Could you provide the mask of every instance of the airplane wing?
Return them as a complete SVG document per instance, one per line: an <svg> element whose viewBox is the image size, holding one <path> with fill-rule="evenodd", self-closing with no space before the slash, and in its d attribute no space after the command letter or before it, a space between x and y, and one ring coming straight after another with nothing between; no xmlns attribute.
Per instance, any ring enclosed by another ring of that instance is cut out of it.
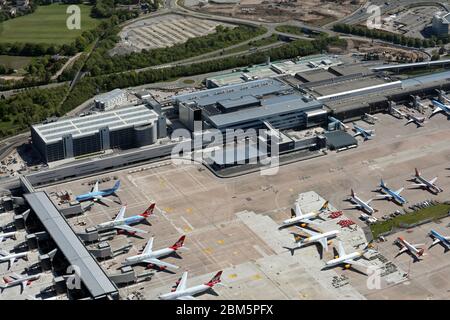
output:
<svg viewBox="0 0 450 320"><path fill-rule="evenodd" d="M404 189L404 187L401 188L396 191L394 191L398 194L400 194Z"/></svg>
<svg viewBox="0 0 450 320"><path fill-rule="evenodd" d="M297 226L296 226L297 228L311 236L314 236L322 234L318 232L317 232L307 229Z"/></svg>
<svg viewBox="0 0 450 320"><path fill-rule="evenodd" d="M338 255L341 257L346 255L345 250L343 246L341 241L339 241L338 246Z"/></svg>
<svg viewBox="0 0 450 320"><path fill-rule="evenodd" d="M197 300L192 296L186 295L188 296L182 296L175 299L177 300Z"/></svg>
<svg viewBox="0 0 450 320"><path fill-rule="evenodd" d="M430 246L431 247L441 242L441 240L437 238L436 237Z"/></svg>
<svg viewBox="0 0 450 320"><path fill-rule="evenodd" d="M318 240L318 244L319 242L322 247L322 249L326 251L327 253L328 251L328 243L327 238L322 238Z"/></svg>
<svg viewBox="0 0 450 320"><path fill-rule="evenodd" d="M121 226L116 226L113 228L120 229L126 231L130 233L148 233L147 231L133 227L126 225L119 225Z"/></svg>
<svg viewBox="0 0 450 320"><path fill-rule="evenodd" d="M20 294L22 294L28 284L28 280L24 280L26 281L22 281L20 285L21 286L21 290Z"/></svg>
<svg viewBox="0 0 450 320"><path fill-rule="evenodd" d="M105 201L110 202L114 202L113 200L109 199L106 197L100 196L100 195L98 196L94 196L93 199L94 199L101 202Z"/></svg>
<svg viewBox="0 0 450 320"><path fill-rule="evenodd" d="M399 255L409 250L408 249L406 246L403 246L400 250L397 255Z"/></svg>
<svg viewBox="0 0 450 320"><path fill-rule="evenodd" d="M122 206L118 214L114 220L116 221L118 220L122 220L124 217L126 210L126 206Z"/></svg>
<svg viewBox="0 0 450 320"><path fill-rule="evenodd" d="M151 258L143 260L143 262L159 266L159 267L175 269L178 269L179 267L173 264L167 263L155 258Z"/></svg>
<svg viewBox="0 0 450 320"><path fill-rule="evenodd" d="M312 220L308 219L303 219L301 222L308 224L316 225L320 225L318 223Z"/></svg>
<svg viewBox="0 0 450 320"><path fill-rule="evenodd" d="M295 210L294 210L296 218L297 217L303 215L302 211L297 201L295 204Z"/></svg>
<svg viewBox="0 0 450 320"><path fill-rule="evenodd" d="M356 260L352 259L348 259L348 260L343 261L347 264L353 265L366 268L368 266Z"/></svg>
<svg viewBox="0 0 450 320"><path fill-rule="evenodd" d="M436 177L432 179L428 182L431 184L434 184L436 181L438 177Z"/></svg>
<svg viewBox="0 0 450 320"><path fill-rule="evenodd" d="M150 238L145 247L142 253L143 254L150 254L152 252L153 242L154 238L152 238L154 237Z"/></svg>
<svg viewBox="0 0 450 320"><path fill-rule="evenodd" d="M412 187L426 187L426 185L422 183L415 183L410 186Z"/></svg>
<svg viewBox="0 0 450 320"><path fill-rule="evenodd" d="M9 264L8 269L10 269L12 265L13 265L16 260L16 257L14 257L9 260Z"/></svg>
<svg viewBox="0 0 450 320"><path fill-rule="evenodd" d="M179 281L179 282L175 291L184 291L186 288L187 282L187 278L188 272L184 272L182 276Z"/></svg>
<svg viewBox="0 0 450 320"><path fill-rule="evenodd" d="M98 189L99 182L97 181L93 187L92 186L91 192L98 192L99 188Z"/></svg>
<svg viewBox="0 0 450 320"><path fill-rule="evenodd" d="M381 195L375 195L378 197L384 199L391 199L392 197L392 196L388 194L385 194Z"/></svg>

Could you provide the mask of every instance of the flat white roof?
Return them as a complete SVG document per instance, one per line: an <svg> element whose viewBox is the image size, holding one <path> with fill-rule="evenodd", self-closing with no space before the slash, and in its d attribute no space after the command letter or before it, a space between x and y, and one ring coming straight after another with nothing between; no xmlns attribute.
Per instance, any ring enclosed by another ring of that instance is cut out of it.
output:
<svg viewBox="0 0 450 320"><path fill-rule="evenodd" d="M145 105L139 105L137 106L131 106L103 112L91 115L66 119L50 123L34 125L32 127L46 143L55 142L62 139L62 137L71 134L73 138L91 135L97 132L102 128L108 127L110 131L152 123L158 119L158 114L153 110L148 109Z"/></svg>

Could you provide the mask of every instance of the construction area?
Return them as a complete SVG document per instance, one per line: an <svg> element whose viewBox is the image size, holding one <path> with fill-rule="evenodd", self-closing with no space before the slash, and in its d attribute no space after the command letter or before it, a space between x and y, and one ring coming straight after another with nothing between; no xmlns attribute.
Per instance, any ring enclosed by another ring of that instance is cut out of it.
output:
<svg viewBox="0 0 450 320"><path fill-rule="evenodd" d="M382 26L378 29L399 34L409 37L423 39L426 34L430 32L431 26L432 19L435 14L443 10L442 7L429 5L431 6L415 6L411 8L402 8L381 17Z"/></svg>
<svg viewBox="0 0 450 320"><path fill-rule="evenodd" d="M200 12L207 13L216 14L257 21L276 22L281 22L295 19L311 25L323 25L347 16L358 9L365 1L363 0L340 0L337 5L336 2L326 2L318 0L296 1L279 1L245 0L238 1L230 0L219 0L204 2L206 1L188 0L185 5Z"/></svg>

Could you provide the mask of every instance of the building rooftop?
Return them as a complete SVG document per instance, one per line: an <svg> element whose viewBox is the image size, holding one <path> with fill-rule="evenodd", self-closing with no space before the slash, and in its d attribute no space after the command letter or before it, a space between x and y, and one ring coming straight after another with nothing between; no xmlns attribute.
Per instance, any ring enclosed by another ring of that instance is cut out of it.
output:
<svg viewBox="0 0 450 320"><path fill-rule="evenodd" d="M67 222L62 216L48 197L46 192L39 192L29 193L24 195L26 200L56 244L71 265L79 267L79 274L83 283L93 298L102 298L112 294L117 294L117 287L111 281L71 228Z"/></svg>
<svg viewBox="0 0 450 320"><path fill-rule="evenodd" d="M204 90L186 94L174 96L172 100L174 104L194 102L196 103L198 107L202 107L214 104L221 101L230 100L235 100L243 97L244 96L262 96L285 91L293 89L290 86L274 79L261 79L239 84L230 85L228 86Z"/></svg>
<svg viewBox="0 0 450 320"><path fill-rule="evenodd" d="M124 90L120 89L115 89L111 91L97 96L93 99L97 102L105 102L115 98L124 94L125 92Z"/></svg>
<svg viewBox="0 0 450 320"><path fill-rule="evenodd" d="M65 119L50 123L34 125L32 127L41 138L47 143L61 140L63 136L71 134L73 138L85 136L98 132L99 129L107 127L111 130L116 130L122 128L130 127L152 123L157 120L158 114L152 110L148 109L144 104L137 106L133 106L102 112L96 114L80 117Z"/></svg>
<svg viewBox="0 0 450 320"><path fill-rule="evenodd" d="M263 120L266 118L287 113L301 110L305 111L320 108L322 103L314 99L308 101L303 96L296 94L289 94L287 95L280 95L260 100L260 106L250 107L229 113L215 114L208 117L209 122L216 128L223 128L232 127L241 123L259 120Z"/></svg>

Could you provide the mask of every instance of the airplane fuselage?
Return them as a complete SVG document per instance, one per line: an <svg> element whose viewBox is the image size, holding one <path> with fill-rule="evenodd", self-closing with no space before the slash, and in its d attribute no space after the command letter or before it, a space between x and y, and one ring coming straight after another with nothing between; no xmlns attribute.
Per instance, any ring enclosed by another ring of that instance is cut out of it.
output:
<svg viewBox="0 0 450 320"><path fill-rule="evenodd" d="M385 186L381 186L381 190L385 192L388 195L392 197L393 200L402 205L406 203L407 202L405 198L404 198L398 193Z"/></svg>
<svg viewBox="0 0 450 320"><path fill-rule="evenodd" d="M164 248L154 251L153 251L149 254L142 254L133 256L126 258L124 264L127 265L131 265L141 263L145 260L147 259L158 258L170 255L171 254L177 250L170 248Z"/></svg>
<svg viewBox="0 0 450 320"><path fill-rule="evenodd" d="M106 190L99 191L93 192L91 192L84 194L76 196L76 200L79 202L85 201L92 200L98 197L103 197L111 195L116 191L113 189L108 189Z"/></svg>
<svg viewBox="0 0 450 320"><path fill-rule="evenodd" d="M435 100L432 100L432 103L437 109L438 107L437 111L433 111L433 113L435 113L441 111L445 113L449 116L450 116L450 107L447 105Z"/></svg>
<svg viewBox="0 0 450 320"><path fill-rule="evenodd" d="M27 257L28 253L29 252L25 252L21 253L17 253L11 254L4 256L0 256L0 262L4 262L9 261L14 258L16 259L24 257Z"/></svg>
<svg viewBox="0 0 450 320"><path fill-rule="evenodd" d="M136 215L134 216L128 217L123 219L110 221L98 224L96 227L99 230L105 230L112 229L117 226L126 225L131 225L140 223L141 221L145 219L145 217L140 215Z"/></svg>
<svg viewBox="0 0 450 320"><path fill-rule="evenodd" d="M24 282L28 282L26 283L27 285L29 284L33 281L34 281L40 278L40 274L36 274L38 275L34 275L23 277L19 279L15 279L8 281L10 282L5 283L4 288L7 288L12 287L18 285L23 285Z"/></svg>
<svg viewBox="0 0 450 320"><path fill-rule="evenodd" d="M409 242L402 238L398 238L398 241L412 253L420 256L421 254L422 256L421 250L419 250L414 246L409 243Z"/></svg>
<svg viewBox="0 0 450 320"><path fill-rule="evenodd" d="M431 230L430 233L434 238L439 240L447 249L450 249L450 240L443 236L439 233L434 230Z"/></svg>
<svg viewBox="0 0 450 320"><path fill-rule="evenodd" d="M326 261L326 266L329 267L338 266L336 265L344 264L348 264L344 261L351 259L357 259L363 256L364 252L358 251L347 255L333 259L327 262Z"/></svg>
<svg viewBox="0 0 450 320"><path fill-rule="evenodd" d="M2 241L7 238L15 237L16 233L16 231L12 231L14 232L1 233L0 236L1 241Z"/></svg>
<svg viewBox="0 0 450 320"><path fill-rule="evenodd" d="M181 291L176 291L164 294L159 297L160 299L165 300L171 300L176 299L180 297L187 296L193 296L206 291L213 287L205 284L201 284Z"/></svg>
<svg viewBox="0 0 450 320"><path fill-rule="evenodd" d="M355 195L356 196L352 196L352 201L357 204L365 211L369 214L373 214L375 211L370 205L365 202Z"/></svg>
<svg viewBox="0 0 450 320"><path fill-rule="evenodd" d="M299 242L298 245L299 247L309 243L312 243L317 241L323 238L333 238L337 236L340 232L337 230L331 230L333 231L326 232L321 234L308 237Z"/></svg>
<svg viewBox="0 0 450 320"><path fill-rule="evenodd" d="M431 183L427 180L421 176L420 175L416 175L415 178L416 180L425 185L425 187L429 189L431 191L436 193L440 193L442 190L434 184Z"/></svg>
<svg viewBox="0 0 450 320"><path fill-rule="evenodd" d="M318 215L319 217L320 212L310 212L312 213L305 214L301 216L291 218L284 221L283 221L282 225L285 226L294 225L292 224L302 223L304 220L316 218Z"/></svg>

